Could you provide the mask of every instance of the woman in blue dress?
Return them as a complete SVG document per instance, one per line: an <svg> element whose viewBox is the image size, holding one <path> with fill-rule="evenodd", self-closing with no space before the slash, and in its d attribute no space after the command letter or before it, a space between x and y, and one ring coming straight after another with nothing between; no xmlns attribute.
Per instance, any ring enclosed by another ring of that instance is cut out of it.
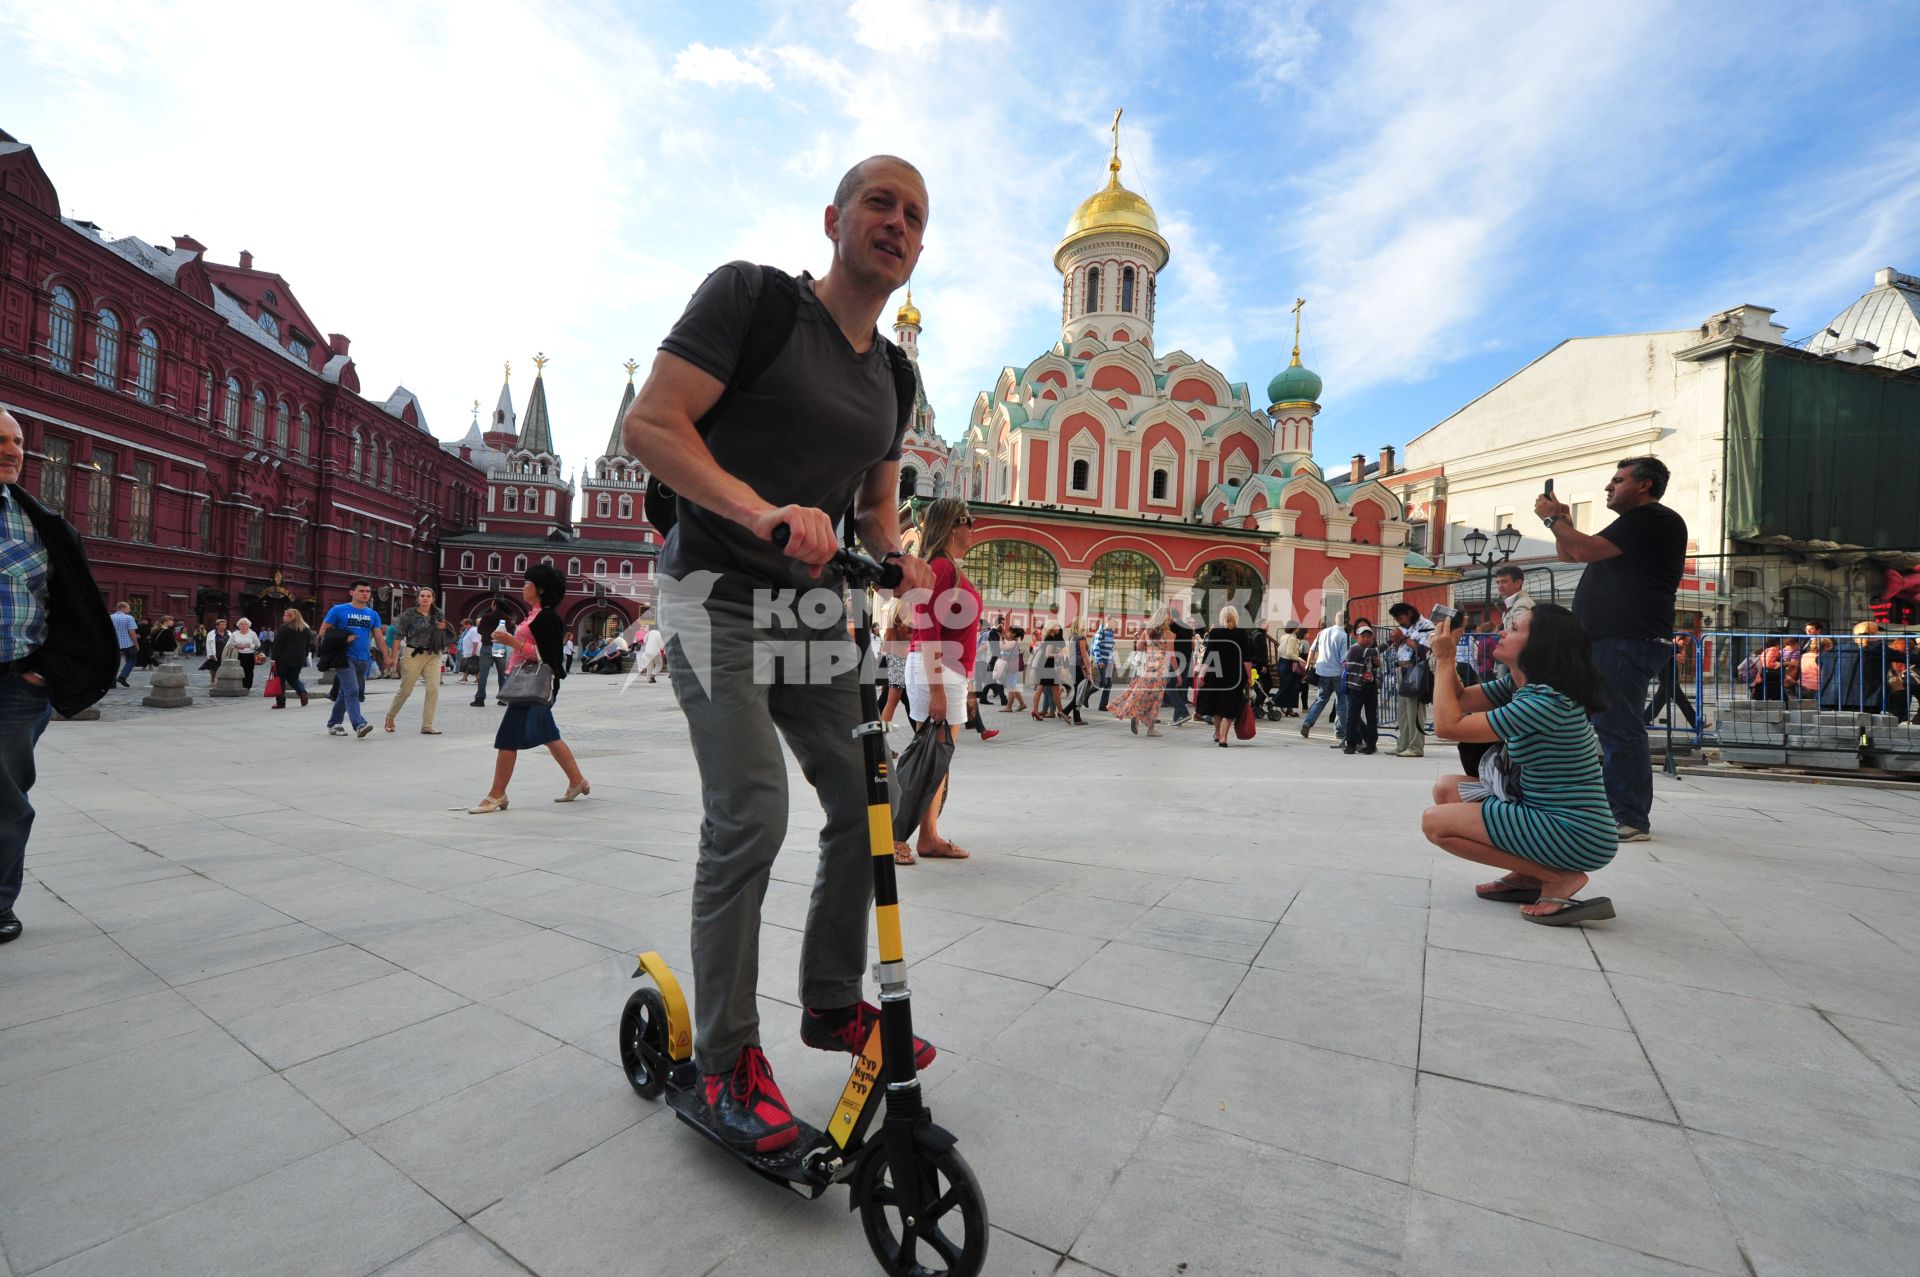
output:
<svg viewBox="0 0 1920 1277"><path fill-rule="evenodd" d="M568 779L568 789L556 802L571 802L591 791L569 746L562 739L551 709L565 674L564 650L565 628L557 611L566 592L566 580L554 566L542 563L528 568L522 595L530 610L526 620L510 634L504 628L487 638L510 649L508 673L525 664L543 663L554 673L553 696L546 704L508 706L495 735L496 763L492 787L481 802L469 810L471 814L491 814L508 808L507 788L520 751L545 746L559 764Z"/></svg>
<svg viewBox="0 0 1920 1277"><path fill-rule="evenodd" d="M1443 776L1421 824L1426 838L1452 855L1508 871L1503 878L1476 888L1482 899L1520 903L1528 921L1557 927L1616 916L1607 897L1578 898L1590 875L1610 862L1617 850L1617 828L1604 790L1599 744L1587 716L1603 706L1602 682L1593 663L1589 636L1570 610L1542 603L1510 620L1492 656L1511 673L1471 688L1462 688L1457 672L1443 661L1437 671L1434 706L1435 733L1450 740L1503 746L1487 753L1479 776ZM1436 645L1446 651L1458 637L1457 617L1435 634Z"/></svg>

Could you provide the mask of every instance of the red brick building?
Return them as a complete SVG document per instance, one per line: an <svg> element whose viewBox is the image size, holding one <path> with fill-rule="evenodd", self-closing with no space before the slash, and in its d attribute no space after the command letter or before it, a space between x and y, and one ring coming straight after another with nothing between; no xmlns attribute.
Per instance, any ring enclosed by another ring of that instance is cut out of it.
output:
<svg viewBox="0 0 1920 1277"><path fill-rule="evenodd" d="M247 615L259 623L292 602L314 617L361 575L373 581L381 608L434 580L438 540L474 522L486 492L485 474L438 446L415 395L402 386L381 402L363 396L347 336L324 332L277 273L255 268L247 251L233 267L208 261L206 246L185 235L162 247L134 237L110 238L91 222L62 218L56 190L31 149L0 131L0 403L20 421L28 440L23 485L77 526L107 602L129 599L138 613L202 620Z"/></svg>
<svg viewBox="0 0 1920 1277"><path fill-rule="evenodd" d="M561 617L579 640L630 629L648 613L656 596L655 560L661 539L644 516L645 471L624 446L620 426L635 395L631 360L606 449L580 477L577 511L573 481L563 475L562 461L554 447L544 382L545 355L538 355L523 424L517 426L509 369L487 429L476 419L465 438L443 448L486 473L485 497L473 529L441 539L439 567L449 613L461 617L479 614L494 600L515 617L524 613L519 590L528 567L544 561L561 571L569 583Z"/></svg>

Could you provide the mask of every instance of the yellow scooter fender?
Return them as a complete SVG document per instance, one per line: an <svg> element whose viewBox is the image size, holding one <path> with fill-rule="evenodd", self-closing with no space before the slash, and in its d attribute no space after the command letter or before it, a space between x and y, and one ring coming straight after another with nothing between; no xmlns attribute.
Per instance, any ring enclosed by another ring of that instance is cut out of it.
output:
<svg viewBox="0 0 1920 1277"><path fill-rule="evenodd" d="M648 976L653 980L665 1001L668 1021L667 1048L669 1058L676 1063L690 1059L692 1052L692 1033L689 1009L677 979L657 952L650 951L638 954L638 964L634 977Z"/></svg>

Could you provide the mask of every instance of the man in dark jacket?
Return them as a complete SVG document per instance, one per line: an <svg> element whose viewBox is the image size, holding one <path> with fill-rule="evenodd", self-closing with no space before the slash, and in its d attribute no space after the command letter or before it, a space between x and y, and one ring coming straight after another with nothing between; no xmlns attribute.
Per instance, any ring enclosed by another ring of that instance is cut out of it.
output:
<svg viewBox="0 0 1920 1277"><path fill-rule="evenodd" d="M1168 628L1172 641L1172 653L1169 679L1163 694L1163 704L1172 710L1174 727L1186 727L1192 719L1188 699L1188 688L1193 678L1196 655L1196 631L1186 620L1182 602L1176 599L1169 602Z"/></svg>
<svg viewBox="0 0 1920 1277"><path fill-rule="evenodd" d="M19 937L23 927L13 908L23 885L24 855L35 813L27 797L35 779L34 748L54 708L69 717L95 703L113 686L119 663L118 639L99 604L100 596L78 536L69 525L37 503L18 483L26 454L23 430L10 413L0 408L0 650L0 945Z"/></svg>

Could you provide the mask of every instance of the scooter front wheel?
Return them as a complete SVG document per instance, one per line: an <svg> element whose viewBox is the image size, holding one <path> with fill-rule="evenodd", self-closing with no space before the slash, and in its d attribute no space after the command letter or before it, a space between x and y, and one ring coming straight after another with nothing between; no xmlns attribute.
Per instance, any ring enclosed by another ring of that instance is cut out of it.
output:
<svg viewBox="0 0 1920 1277"><path fill-rule="evenodd" d="M915 1215L915 1205L901 1201L884 1148L876 1141L864 1158L852 1187L869 1244L889 1277L975 1277L984 1270L989 1231L985 1199L968 1164L956 1149L935 1152L922 1148L916 1150L921 1176L932 1181L934 1201L928 1211Z"/></svg>
<svg viewBox="0 0 1920 1277"><path fill-rule="evenodd" d="M619 1027L619 1045L623 1068L632 1087L641 1097L650 1100L657 1099L665 1088L668 1065L668 1017L665 1000L657 989L648 987L634 991L625 1005Z"/></svg>

